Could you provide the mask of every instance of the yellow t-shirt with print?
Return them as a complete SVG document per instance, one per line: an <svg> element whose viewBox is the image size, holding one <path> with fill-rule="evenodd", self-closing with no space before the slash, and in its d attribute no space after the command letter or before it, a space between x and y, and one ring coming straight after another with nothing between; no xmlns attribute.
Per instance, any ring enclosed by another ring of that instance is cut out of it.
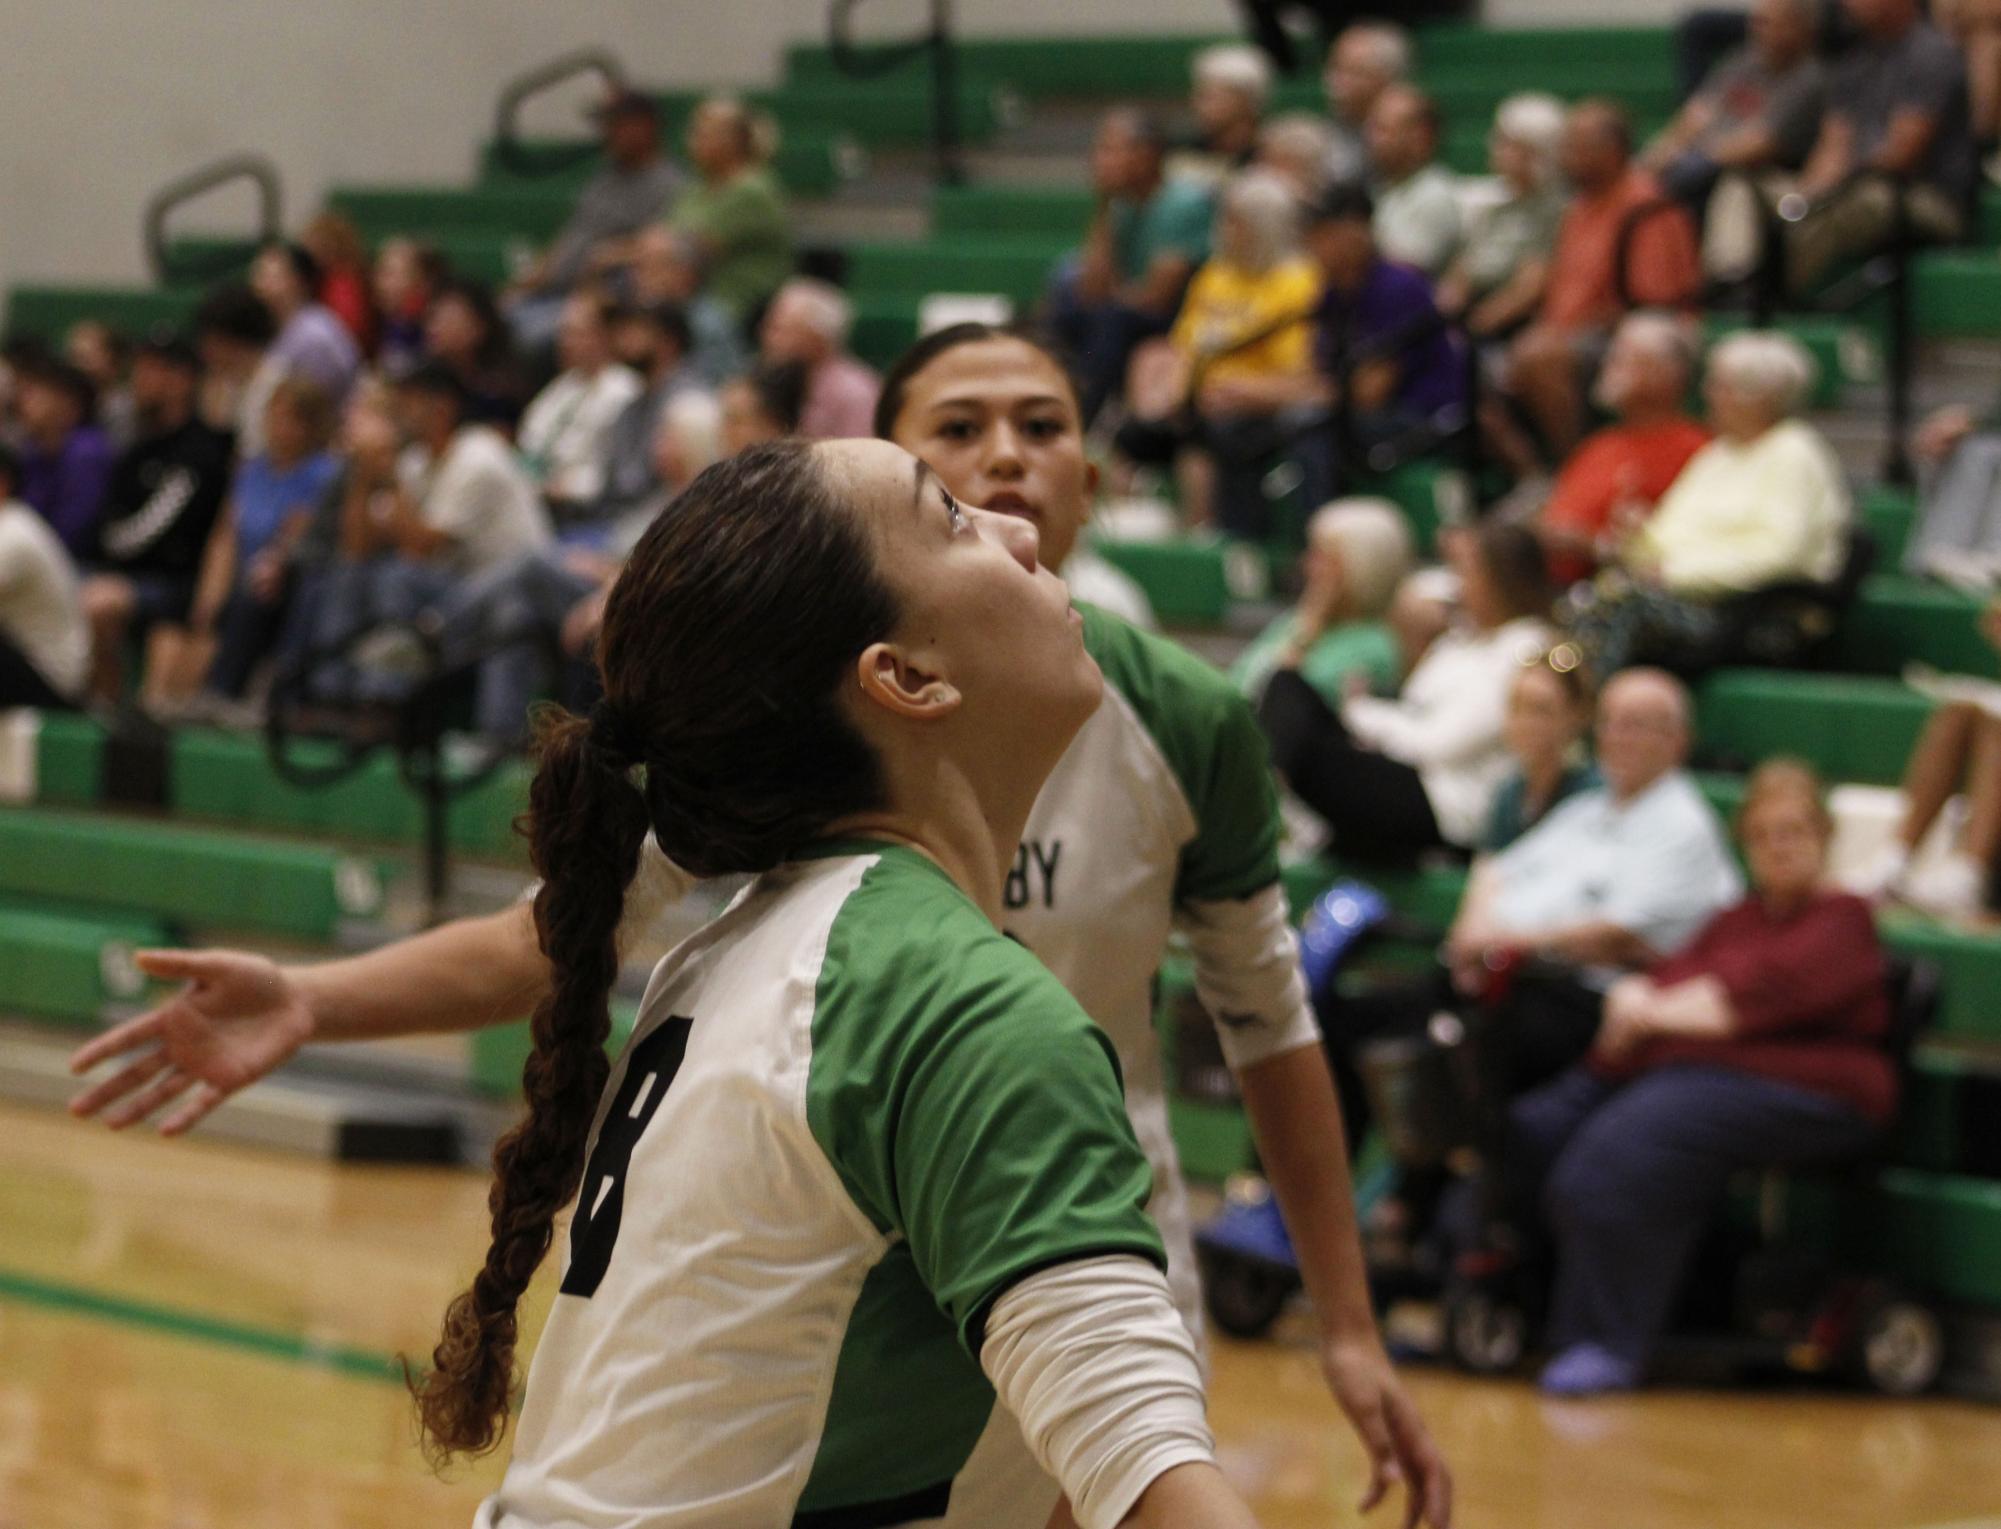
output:
<svg viewBox="0 0 2001 1529"><path fill-rule="evenodd" d="M1311 368L1313 319L1322 288L1317 266L1302 257L1284 261L1264 272L1253 272L1218 259L1209 260L1192 279L1170 337L1173 344L1192 360L1205 380L1245 379L1302 373ZM1232 348L1253 336L1263 336L1240 349Z"/></svg>

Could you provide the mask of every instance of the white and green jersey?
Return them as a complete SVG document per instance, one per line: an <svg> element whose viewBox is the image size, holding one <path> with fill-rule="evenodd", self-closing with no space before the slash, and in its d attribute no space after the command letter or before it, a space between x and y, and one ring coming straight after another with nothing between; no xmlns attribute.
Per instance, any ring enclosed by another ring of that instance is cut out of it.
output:
<svg viewBox="0 0 2001 1529"><path fill-rule="evenodd" d="M1215 670L1180 646L1082 603L1085 643L1105 674L1106 698L1063 756L1036 802L1005 889L1005 930L1033 951L1110 1036L1123 1070L1129 1115L1155 1175L1151 1210L1164 1233L1176 1306L1199 1339L1202 1306L1186 1196L1169 1127L1164 1069L1154 1022L1154 981L1177 926L1191 945L1198 995L1217 1024L1227 1062L1237 1070L1318 1040L1278 879L1279 807L1265 742L1248 702ZM650 843L629 903L635 923L645 923L688 886Z"/></svg>
<svg viewBox="0 0 2001 1529"><path fill-rule="evenodd" d="M1110 1036L1124 1072L1129 1115L1156 1175L1152 1210L1165 1237L1176 1304L1199 1337L1200 1296L1185 1194L1169 1127L1166 1082L1154 1019L1154 981L1176 927L1189 939L1199 995L1217 1025L1227 1061L1238 1069L1318 1040L1278 879L1279 809L1266 743L1247 702L1219 672L1178 645L1083 604L1085 643L1107 680L1104 701L1059 762L1033 808L1005 895L1005 929L1036 954Z"/></svg>
<svg viewBox="0 0 2001 1529"><path fill-rule="evenodd" d="M1164 1261L1145 1207L1150 1175L1123 1110L1116 1064L1105 1037L1041 965L997 931L938 867L907 848L853 842L826 846L756 880L720 918L672 952L653 974L632 1040L612 1070L593 1130L555 1304L535 1355L510 1467L477 1523L612 1529L783 1529L787 1525L856 1528L937 1520L955 1497L979 1498L966 1465L997 1403L977 1357L989 1308L1016 1283L1056 1265L1109 1254Z"/></svg>

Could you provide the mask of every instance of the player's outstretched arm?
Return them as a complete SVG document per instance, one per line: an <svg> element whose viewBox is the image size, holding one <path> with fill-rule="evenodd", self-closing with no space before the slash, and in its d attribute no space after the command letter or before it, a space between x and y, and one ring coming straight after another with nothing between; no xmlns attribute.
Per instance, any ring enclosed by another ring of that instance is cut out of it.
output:
<svg viewBox="0 0 2001 1529"><path fill-rule="evenodd" d="M68 1107L78 1117L99 1116L115 1130L177 1105L158 1122L162 1135L184 1134L230 1095L274 1071L308 1042L369 1040L417 1033L471 1030L519 1018L537 1002L550 981L527 905L521 903L483 917L461 920L355 957L311 965L285 966L253 953L226 950L142 951L137 962L151 977L186 984L172 998L81 1046L70 1059L77 1075L115 1058L121 1065L77 1094Z"/></svg>

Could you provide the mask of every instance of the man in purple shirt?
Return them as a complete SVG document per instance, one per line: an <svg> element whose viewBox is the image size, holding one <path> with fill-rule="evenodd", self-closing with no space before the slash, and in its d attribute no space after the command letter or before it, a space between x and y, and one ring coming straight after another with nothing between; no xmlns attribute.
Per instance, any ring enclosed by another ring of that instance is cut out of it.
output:
<svg viewBox="0 0 2001 1529"><path fill-rule="evenodd" d="M1466 406L1466 364L1462 348L1437 311L1430 279L1419 270L1382 258L1373 232L1374 201L1365 187L1337 182L1310 213L1305 244L1322 272L1324 285L1315 341L1315 363L1325 397L1333 403L1335 426L1304 437L1298 455L1309 503L1319 503L1337 493L1343 443L1365 449L1435 422L1451 422Z"/></svg>
<svg viewBox="0 0 2001 1529"><path fill-rule="evenodd" d="M1372 196L1362 187L1334 186L1315 209L1308 228L1308 248L1323 272L1324 288L1315 346L1316 365L1323 375L1346 384L1354 415L1404 427L1464 404L1465 366L1458 346L1439 316L1430 281L1420 270L1382 258L1374 237Z"/></svg>
<svg viewBox="0 0 2001 1529"><path fill-rule="evenodd" d="M17 494L48 522L73 557L80 557L90 547L113 460L111 443L94 422L96 399L92 382L75 367L52 360L24 373L18 381L17 409L22 431Z"/></svg>

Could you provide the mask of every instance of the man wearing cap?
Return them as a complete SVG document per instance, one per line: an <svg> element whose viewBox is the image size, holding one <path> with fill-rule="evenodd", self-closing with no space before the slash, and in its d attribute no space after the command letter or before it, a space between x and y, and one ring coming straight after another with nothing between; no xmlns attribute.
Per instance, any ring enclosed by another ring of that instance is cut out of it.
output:
<svg viewBox="0 0 2001 1529"><path fill-rule="evenodd" d="M683 179L662 151L656 104L641 92L619 89L612 94L598 112L606 163L583 187L570 216L550 247L515 278L510 290L510 319L522 344L531 349L545 348L553 336L564 296L589 274L628 263L631 238L663 214Z"/></svg>
<svg viewBox="0 0 2001 1529"><path fill-rule="evenodd" d="M96 529L81 600L95 640L91 692L102 700L114 701L122 691L121 660L128 631L186 621L203 552L228 486L229 442L196 418L200 366L191 344L175 335L152 335L137 348L130 378L139 435L113 467Z"/></svg>

